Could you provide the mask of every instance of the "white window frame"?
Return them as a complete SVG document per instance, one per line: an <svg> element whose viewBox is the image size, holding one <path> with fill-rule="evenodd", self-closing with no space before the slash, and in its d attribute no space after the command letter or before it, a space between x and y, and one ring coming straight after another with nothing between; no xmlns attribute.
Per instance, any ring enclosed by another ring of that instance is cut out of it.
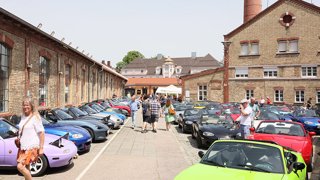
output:
<svg viewBox="0 0 320 180"><path fill-rule="evenodd" d="M251 97L254 97L254 90L252 89L246 89L245 98L249 100Z"/></svg>
<svg viewBox="0 0 320 180"><path fill-rule="evenodd" d="M208 94L208 85L206 84L201 84L203 85L198 85L198 101L200 101L207 100ZM203 99L200 99L200 95L202 98Z"/></svg>
<svg viewBox="0 0 320 180"><path fill-rule="evenodd" d="M161 74L161 67L157 67L156 70L156 74L159 75Z"/></svg>
<svg viewBox="0 0 320 180"><path fill-rule="evenodd" d="M295 102L298 103L304 103L304 94L305 96L304 90L296 90L295 93Z"/></svg>
<svg viewBox="0 0 320 180"><path fill-rule="evenodd" d="M259 42L253 42L251 43L248 42L244 43L240 43L241 48L240 51L240 56L256 55L259 55ZM255 50L257 51L254 51Z"/></svg>
<svg viewBox="0 0 320 180"><path fill-rule="evenodd" d="M242 43L240 44L241 46L241 50L240 55L244 56L249 55L249 43Z"/></svg>
<svg viewBox="0 0 320 180"><path fill-rule="evenodd" d="M284 101L283 90L277 89L278 90L274 90L274 102L283 102Z"/></svg>
<svg viewBox="0 0 320 180"><path fill-rule="evenodd" d="M249 54L252 55L259 55L259 43L257 42L253 43L251 43L250 46L250 50ZM253 50L256 48L256 51Z"/></svg>
<svg viewBox="0 0 320 180"><path fill-rule="evenodd" d="M297 39L293 39L295 40L278 40L278 53L298 53L299 51L299 40ZM293 48L294 47L296 48Z"/></svg>
<svg viewBox="0 0 320 180"><path fill-rule="evenodd" d="M235 68L235 78L248 78L248 68L246 67L242 68Z"/></svg>
<svg viewBox="0 0 320 180"><path fill-rule="evenodd" d="M278 68L276 67L264 67L263 76L265 78L277 78L278 76Z"/></svg>
<svg viewBox="0 0 320 180"><path fill-rule="evenodd" d="M317 66L302 66L301 69L301 77L309 78L312 77L317 77ZM309 69L311 71L311 75L308 74Z"/></svg>

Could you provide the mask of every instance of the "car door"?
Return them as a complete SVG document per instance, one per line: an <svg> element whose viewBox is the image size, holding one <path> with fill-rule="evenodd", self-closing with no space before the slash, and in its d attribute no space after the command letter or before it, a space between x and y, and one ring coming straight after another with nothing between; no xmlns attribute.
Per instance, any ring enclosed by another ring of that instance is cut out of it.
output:
<svg viewBox="0 0 320 180"><path fill-rule="evenodd" d="M16 137L10 137L12 138L4 139L4 164L7 166L16 166L17 164L17 157L18 149L15 144L14 141Z"/></svg>
<svg viewBox="0 0 320 180"><path fill-rule="evenodd" d="M4 164L4 155L5 145L4 141L2 137L0 137L0 166Z"/></svg>

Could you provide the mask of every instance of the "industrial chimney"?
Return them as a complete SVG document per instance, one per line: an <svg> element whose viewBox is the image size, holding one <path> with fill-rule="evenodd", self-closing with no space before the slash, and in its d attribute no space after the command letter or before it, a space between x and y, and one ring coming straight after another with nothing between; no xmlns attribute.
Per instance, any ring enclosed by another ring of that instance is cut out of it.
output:
<svg viewBox="0 0 320 180"><path fill-rule="evenodd" d="M262 8L262 5L261 0L244 0L244 23L248 21L261 12Z"/></svg>

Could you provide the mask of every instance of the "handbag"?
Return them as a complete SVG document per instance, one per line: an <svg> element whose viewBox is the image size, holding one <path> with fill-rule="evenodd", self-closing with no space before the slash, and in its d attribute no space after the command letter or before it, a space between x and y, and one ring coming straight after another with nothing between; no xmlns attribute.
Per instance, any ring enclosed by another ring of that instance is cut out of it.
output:
<svg viewBox="0 0 320 180"><path fill-rule="evenodd" d="M175 115L175 110L171 107L173 106L170 106L168 112L169 110L169 115Z"/></svg>
<svg viewBox="0 0 320 180"><path fill-rule="evenodd" d="M21 131L19 135L19 132L18 135L16 139L14 141L15 144L18 149L20 149L21 143L20 144L20 139L22 136L25 125L29 122L32 116L31 115L23 126Z"/></svg>

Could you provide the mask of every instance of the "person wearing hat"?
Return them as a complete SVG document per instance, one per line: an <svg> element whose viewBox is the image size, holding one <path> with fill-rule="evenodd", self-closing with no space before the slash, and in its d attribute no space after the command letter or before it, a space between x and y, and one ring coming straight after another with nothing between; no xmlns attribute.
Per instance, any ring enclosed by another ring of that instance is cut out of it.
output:
<svg viewBox="0 0 320 180"><path fill-rule="evenodd" d="M240 109L240 114L241 114L239 118L240 122L240 126L241 136L243 139L247 139L247 138L250 134L250 130L249 130L252 124L253 118L251 114L252 114L252 108L248 105L248 101L247 99L243 99L241 100Z"/></svg>

